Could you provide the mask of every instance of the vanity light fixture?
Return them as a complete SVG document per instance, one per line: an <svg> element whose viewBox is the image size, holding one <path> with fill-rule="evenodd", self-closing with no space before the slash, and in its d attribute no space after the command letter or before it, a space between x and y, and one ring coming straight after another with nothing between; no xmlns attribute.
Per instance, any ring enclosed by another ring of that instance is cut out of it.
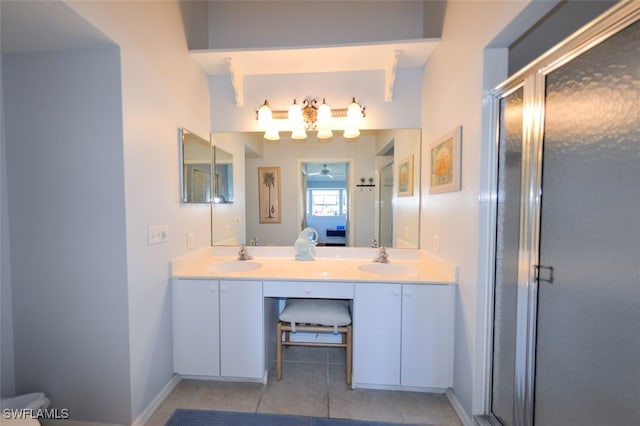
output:
<svg viewBox="0 0 640 426"><path fill-rule="evenodd" d="M365 116L365 109L353 97L351 103L347 108L337 109L331 109L324 98L321 105L317 106L317 100L308 98L303 101L302 105L298 104L296 98L287 111L283 110L272 110L267 99L258 110L256 116L260 126L265 130L264 139L268 142L274 142L280 139L278 127L274 120L288 120L291 132L291 138L297 141L301 141L307 138L307 131L317 131L317 138L323 140L333 137L332 118L339 117L346 118L343 136L349 140L360 136L360 127L362 120Z"/></svg>

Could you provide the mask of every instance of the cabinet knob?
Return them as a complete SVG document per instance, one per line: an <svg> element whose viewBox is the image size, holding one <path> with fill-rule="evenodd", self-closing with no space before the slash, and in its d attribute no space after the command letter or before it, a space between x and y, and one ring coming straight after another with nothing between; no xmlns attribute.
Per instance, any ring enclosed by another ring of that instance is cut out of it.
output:
<svg viewBox="0 0 640 426"><path fill-rule="evenodd" d="M308 287L305 288L305 293L308 294L312 293L311 292L311 289Z"/></svg>
<svg viewBox="0 0 640 426"><path fill-rule="evenodd" d="M227 288L227 286L221 286L221 292L226 292Z"/></svg>
<svg viewBox="0 0 640 426"><path fill-rule="evenodd" d="M400 291L401 290L398 289L394 290L394 294L395 296L399 296L400 295Z"/></svg>
<svg viewBox="0 0 640 426"><path fill-rule="evenodd" d="M412 294L411 291L407 290L405 292L405 296L407 297L411 297Z"/></svg>
<svg viewBox="0 0 640 426"><path fill-rule="evenodd" d="M212 292L216 292L217 290L217 286L213 285L212 284L209 288L210 291Z"/></svg>

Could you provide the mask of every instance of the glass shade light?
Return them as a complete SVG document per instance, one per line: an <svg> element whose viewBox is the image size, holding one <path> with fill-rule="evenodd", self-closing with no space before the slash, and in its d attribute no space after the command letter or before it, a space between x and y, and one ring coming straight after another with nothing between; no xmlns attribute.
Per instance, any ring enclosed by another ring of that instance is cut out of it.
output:
<svg viewBox="0 0 640 426"><path fill-rule="evenodd" d="M264 139L268 141L266 142L273 143L279 141L280 137L279 133L274 123L270 123L272 124L266 129L264 136Z"/></svg>
<svg viewBox="0 0 640 426"><path fill-rule="evenodd" d="M362 108L356 101L353 97L352 101L347 110L347 122L343 137L350 139L358 137L360 134L359 128L363 117Z"/></svg>
<svg viewBox="0 0 640 426"><path fill-rule="evenodd" d="M318 109L317 120L316 126L318 130L317 134L317 138L322 139L327 139L332 137L333 135L331 128L331 122L332 114L330 106L326 102L323 98L323 102Z"/></svg>
<svg viewBox="0 0 640 426"><path fill-rule="evenodd" d="M304 126L304 123L301 106L297 104L295 98L293 104L289 107L288 112L288 118L290 125L293 129L300 126L300 125Z"/></svg>
<svg viewBox="0 0 640 426"><path fill-rule="evenodd" d="M263 105L259 108L258 113L258 122L262 129L268 129L272 123L272 111L269 105L268 100L265 100Z"/></svg>
<svg viewBox="0 0 640 426"><path fill-rule="evenodd" d="M292 130L291 138L295 140L303 140L307 138L307 136L306 132L304 128L304 124L294 127Z"/></svg>
<svg viewBox="0 0 640 426"><path fill-rule="evenodd" d="M307 135L305 129L305 125L302 112L302 108L298 105L295 98L293 104L289 107L288 114L288 118L292 132L291 138L297 140L307 139Z"/></svg>
<svg viewBox="0 0 640 426"><path fill-rule="evenodd" d="M363 116L361 107L356 101L353 97L352 101L347 110L347 127L359 129Z"/></svg>
<svg viewBox="0 0 640 426"><path fill-rule="evenodd" d="M356 127L346 127L343 134L344 138L350 139L357 138L360 134L360 130Z"/></svg>
<svg viewBox="0 0 640 426"><path fill-rule="evenodd" d="M317 138L320 139L329 139L333 137L333 133L331 129L329 128L318 128L317 134Z"/></svg>

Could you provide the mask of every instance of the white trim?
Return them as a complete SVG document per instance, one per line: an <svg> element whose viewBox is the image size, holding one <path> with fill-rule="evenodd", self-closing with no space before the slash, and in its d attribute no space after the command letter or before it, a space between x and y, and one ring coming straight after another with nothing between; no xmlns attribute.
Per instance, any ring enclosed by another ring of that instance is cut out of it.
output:
<svg viewBox="0 0 640 426"><path fill-rule="evenodd" d="M445 389L445 394L456 413L460 419L463 425L468 426L474 426L473 420L465 410L463 406L459 401L451 388Z"/></svg>
<svg viewBox="0 0 640 426"><path fill-rule="evenodd" d="M159 407L174 389L178 384L181 380L181 376L177 374L174 374L165 386L161 390L158 394L147 406L136 418L130 426L141 426L145 425Z"/></svg>

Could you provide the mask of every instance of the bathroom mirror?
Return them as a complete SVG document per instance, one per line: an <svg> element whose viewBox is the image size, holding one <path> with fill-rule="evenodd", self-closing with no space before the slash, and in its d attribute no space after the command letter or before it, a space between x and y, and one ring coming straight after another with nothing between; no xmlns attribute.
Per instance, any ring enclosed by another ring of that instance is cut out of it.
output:
<svg viewBox="0 0 640 426"><path fill-rule="evenodd" d="M233 155L218 146L214 146L214 191L213 202L216 204L233 203L234 199L233 186Z"/></svg>
<svg viewBox="0 0 640 426"><path fill-rule="evenodd" d="M212 151L210 142L203 138L184 128L179 129L179 136L181 159L181 199L183 203L211 203L212 170Z"/></svg>
<svg viewBox="0 0 640 426"><path fill-rule="evenodd" d="M233 156L235 179L235 203L228 207L212 208L212 245L235 245L243 243L271 246L292 246L305 225L317 227L318 231L318 245L342 245L356 247L369 247L374 238L379 245L398 248L419 248L421 129L385 129L381 130L363 130L357 139L345 139L340 132L334 132L334 137L327 140L317 140L313 131L305 141L293 141L285 132L278 143L265 143L262 132L214 132L211 136L214 145L222 147ZM259 167L277 171L277 178L268 189L274 201L280 198L279 214L272 215L278 219L267 223L260 221L259 203L260 191L267 191L259 175ZM316 211L323 211L312 225L305 215L312 214L313 195L316 195ZM400 182L400 169L411 174L411 180ZM341 224L334 220L338 214L344 217ZM333 222L324 227L318 222ZM338 195L334 193L339 182Z"/></svg>

